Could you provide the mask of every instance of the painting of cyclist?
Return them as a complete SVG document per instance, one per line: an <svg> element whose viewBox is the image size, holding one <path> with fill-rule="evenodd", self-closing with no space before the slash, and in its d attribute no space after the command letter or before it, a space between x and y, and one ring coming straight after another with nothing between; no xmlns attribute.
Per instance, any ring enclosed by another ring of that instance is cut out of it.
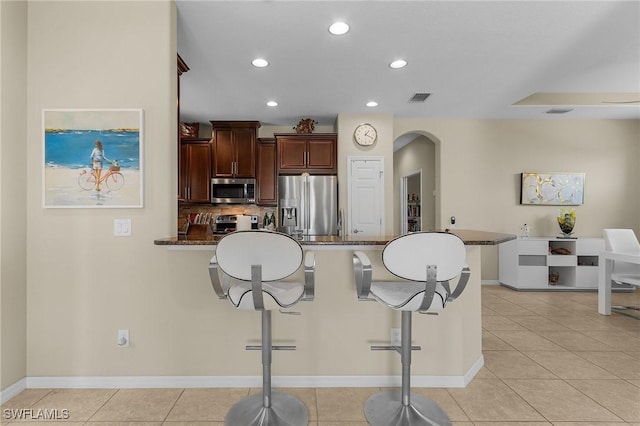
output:
<svg viewBox="0 0 640 426"><path fill-rule="evenodd" d="M100 140L96 140L95 145L91 153L90 158L90 163L95 177L96 187L96 191L100 191L100 185L101 175L103 167L103 160L113 164L113 161L108 159L105 155L103 146Z"/></svg>

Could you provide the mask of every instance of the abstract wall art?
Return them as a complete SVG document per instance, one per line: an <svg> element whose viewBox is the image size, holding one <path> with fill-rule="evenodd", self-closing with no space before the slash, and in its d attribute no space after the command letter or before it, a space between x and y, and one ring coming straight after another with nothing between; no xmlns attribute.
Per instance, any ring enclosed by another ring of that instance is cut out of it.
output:
<svg viewBox="0 0 640 426"><path fill-rule="evenodd" d="M520 203L524 205L579 205L583 204L584 198L584 191L585 173L553 172L526 172L521 174L521 196Z"/></svg>

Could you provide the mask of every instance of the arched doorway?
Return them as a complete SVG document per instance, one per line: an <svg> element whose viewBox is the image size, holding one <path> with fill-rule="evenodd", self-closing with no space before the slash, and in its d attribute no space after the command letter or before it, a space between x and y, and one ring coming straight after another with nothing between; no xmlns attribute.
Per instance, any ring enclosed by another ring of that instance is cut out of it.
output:
<svg viewBox="0 0 640 426"><path fill-rule="evenodd" d="M399 235L406 231L435 229L438 223L437 212L438 198L437 161L438 149L433 139L423 132L416 131L405 133L394 140L393 168L394 178L394 232Z"/></svg>

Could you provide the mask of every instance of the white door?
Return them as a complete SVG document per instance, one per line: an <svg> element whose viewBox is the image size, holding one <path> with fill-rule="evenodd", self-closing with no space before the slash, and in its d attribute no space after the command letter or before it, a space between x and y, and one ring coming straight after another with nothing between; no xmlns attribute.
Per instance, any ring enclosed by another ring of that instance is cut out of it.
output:
<svg viewBox="0 0 640 426"><path fill-rule="evenodd" d="M349 219L349 231L350 235L367 236L382 236L384 227L384 169L382 157L349 157L349 193L348 197Z"/></svg>

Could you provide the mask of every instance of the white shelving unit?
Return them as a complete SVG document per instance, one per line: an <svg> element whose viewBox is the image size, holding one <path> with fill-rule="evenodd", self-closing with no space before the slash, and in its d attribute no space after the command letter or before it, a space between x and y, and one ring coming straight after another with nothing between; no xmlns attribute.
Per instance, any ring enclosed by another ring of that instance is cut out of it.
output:
<svg viewBox="0 0 640 426"><path fill-rule="evenodd" d="M520 290L583 290L590 289L597 290L598 284L598 253L604 250L604 240L600 238L587 238L567 239L552 237L520 237L516 239L499 245L499 282L508 287Z"/></svg>
<svg viewBox="0 0 640 426"><path fill-rule="evenodd" d="M407 205L407 232L416 232L421 230L421 219L420 215L421 211L421 205L419 200L408 200Z"/></svg>

